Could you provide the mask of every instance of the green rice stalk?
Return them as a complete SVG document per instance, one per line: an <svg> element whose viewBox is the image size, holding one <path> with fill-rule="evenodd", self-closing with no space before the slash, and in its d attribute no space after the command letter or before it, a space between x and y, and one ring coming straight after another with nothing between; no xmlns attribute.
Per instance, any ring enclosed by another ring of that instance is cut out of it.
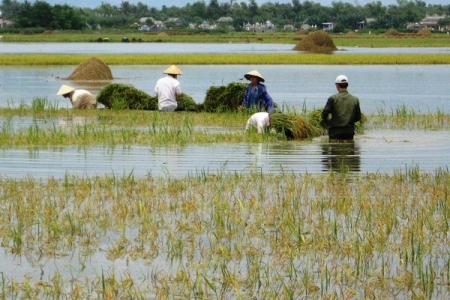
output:
<svg viewBox="0 0 450 300"><path fill-rule="evenodd" d="M271 128L275 128L276 132L284 134L288 138L297 139L301 139L310 138L321 135L321 130L308 121L302 116L297 114L289 114L277 113L270 116Z"/></svg>
<svg viewBox="0 0 450 300"><path fill-rule="evenodd" d="M149 95L144 92L137 89L130 85L120 84L108 84L98 93L97 97L97 101L106 106L104 107L115 109L126 109L149 110L157 110L157 106L158 102L157 98Z"/></svg>
<svg viewBox="0 0 450 300"><path fill-rule="evenodd" d="M236 111L242 102L245 92L247 85L243 83L231 83L226 86L218 86L220 87L213 86L209 88L206 94L204 102L204 110L208 112Z"/></svg>

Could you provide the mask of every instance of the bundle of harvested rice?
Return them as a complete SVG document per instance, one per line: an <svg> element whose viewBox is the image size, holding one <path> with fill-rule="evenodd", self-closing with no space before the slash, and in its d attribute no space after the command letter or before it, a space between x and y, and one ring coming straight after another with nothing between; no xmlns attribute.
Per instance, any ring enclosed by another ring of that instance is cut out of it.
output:
<svg viewBox="0 0 450 300"><path fill-rule="evenodd" d="M182 95L177 98L177 103L178 105L176 111L200 111L201 109L201 107L196 104L192 97L184 93L182 93Z"/></svg>
<svg viewBox="0 0 450 300"><path fill-rule="evenodd" d="M284 134L288 139L301 139L310 138L321 135L321 130L309 122L301 115L295 114L274 113L270 117L270 127L274 129L278 133Z"/></svg>
<svg viewBox="0 0 450 300"><path fill-rule="evenodd" d="M107 64L97 58L93 57L79 64L69 77L63 79L72 80L112 80L113 76L111 71Z"/></svg>
<svg viewBox="0 0 450 300"><path fill-rule="evenodd" d="M243 83L231 83L226 86L218 86L220 87L213 86L208 89L203 105L205 111L211 112L234 111L238 109L239 105L241 105L246 89L247 85Z"/></svg>
<svg viewBox="0 0 450 300"><path fill-rule="evenodd" d="M323 30L319 30L309 34L302 39L293 49L294 50L302 51L306 51L314 53L331 53L337 49L331 37L328 33Z"/></svg>
<svg viewBox="0 0 450 300"><path fill-rule="evenodd" d="M98 93L97 97L97 101L102 104L107 108L120 109L152 110L158 110L158 102L157 98L149 95L144 92L137 89L130 85L120 84L108 84Z"/></svg>

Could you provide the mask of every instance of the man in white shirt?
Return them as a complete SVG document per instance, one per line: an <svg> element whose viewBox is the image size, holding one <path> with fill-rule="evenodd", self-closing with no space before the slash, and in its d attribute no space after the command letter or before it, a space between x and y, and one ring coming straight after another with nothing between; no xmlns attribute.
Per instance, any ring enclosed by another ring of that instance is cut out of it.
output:
<svg viewBox="0 0 450 300"><path fill-rule="evenodd" d="M246 126L246 130L250 129L251 128L256 128L258 132L258 133L262 133L266 130L269 125L270 127L270 117L269 113L265 112L257 112L259 113L254 113L248 120Z"/></svg>
<svg viewBox="0 0 450 300"><path fill-rule="evenodd" d="M97 109L97 102L96 97L89 92L90 91L80 89L78 90L70 86L66 85L62 85L57 94L55 95L61 95L65 98L69 98L74 109Z"/></svg>
<svg viewBox="0 0 450 300"><path fill-rule="evenodd" d="M155 87L155 92L157 93L158 101L158 109L161 111L174 111L178 105L176 99L182 94L179 81L177 80L177 76L182 74L181 70L174 65L172 65L163 72L167 75L166 76L158 80Z"/></svg>

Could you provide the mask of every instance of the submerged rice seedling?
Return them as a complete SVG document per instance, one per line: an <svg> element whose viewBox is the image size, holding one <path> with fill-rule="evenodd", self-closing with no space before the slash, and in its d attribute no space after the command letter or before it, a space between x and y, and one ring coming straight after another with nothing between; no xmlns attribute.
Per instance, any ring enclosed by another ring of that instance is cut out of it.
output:
<svg viewBox="0 0 450 300"><path fill-rule="evenodd" d="M64 298L79 295L112 298L238 298L334 298L358 297L389 298L419 296L423 298L445 298L449 291L450 266L446 249L450 246L446 236L450 211L448 201L450 178L448 170L442 169L434 173L422 173L417 170L400 170L393 175L377 174L340 175L326 174L295 174L287 172L274 174L218 172L203 171L180 178L147 176L137 177L132 172L120 175L90 176L73 176L68 174L62 179L35 179L31 177L19 179L0 178L0 207L4 214L0 221L2 260L8 262L14 256L24 258L12 266L6 263L2 270L0 294L6 297L26 298L33 295L44 295ZM16 275L26 269L27 276Z"/></svg>
<svg viewBox="0 0 450 300"><path fill-rule="evenodd" d="M203 105L205 112L215 112L236 111L241 104L244 96L247 85L243 83L231 83L226 86L213 86L209 88L206 94Z"/></svg>

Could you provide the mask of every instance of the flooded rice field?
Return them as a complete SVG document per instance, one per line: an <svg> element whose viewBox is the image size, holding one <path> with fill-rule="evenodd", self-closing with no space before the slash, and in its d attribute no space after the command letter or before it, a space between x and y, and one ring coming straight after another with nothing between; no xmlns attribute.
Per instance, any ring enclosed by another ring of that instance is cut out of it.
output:
<svg viewBox="0 0 450 300"><path fill-rule="evenodd" d="M432 172L440 168L447 168L450 164L450 136L447 131L416 131L387 130L383 131L367 131L356 137L354 143L329 143L325 136L302 142L294 141L277 143L196 145L157 147L151 145L145 146L120 146L108 147L98 146L76 147L71 146L36 148L0 149L0 174L4 177L20 178L28 176L39 178L62 178L67 175L92 176L110 174L132 174L136 176L162 176L183 177L190 174L223 172L228 173L248 173L256 171L269 174L286 172L301 173L326 173L332 170L354 173L380 173L392 174L396 171L415 168L425 172ZM209 132L243 131L244 128L197 127L194 129Z"/></svg>
<svg viewBox="0 0 450 300"><path fill-rule="evenodd" d="M203 103L206 93L210 87L225 85L234 82L246 82L242 75L255 68L263 75L269 93L280 107L300 111L304 108L311 109L324 106L328 96L335 93L334 80L338 74L346 74L350 81L349 91L358 96L364 113L371 114L380 111L390 112L401 106L405 106L417 112L424 113L440 111L446 113L450 112L450 69L444 65L423 66L419 65L393 66L320 66L264 65L256 66L234 65L196 66L191 65L181 66L183 73L179 79L182 91L191 96L198 103ZM55 94L63 83L79 88L85 88L95 94L110 82L77 82L58 79L69 76L76 66L25 67L0 66L0 94L0 107L18 107L22 104L30 105L34 97L46 98L55 106L62 108L70 107L68 100ZM141 66L110 66L114 78L113 83L128 84L153 96L155 83L163 74L164 66Z"/></svg>
<svg viewBox="0 0 450 300"><path fill-rule="evenodd" d="M363 172L389 172L409 166L417 165L428 171L448 165L447 132L384 131L374 132L369 131L357 137L354 146L328 145L325 137L309 142L293 142L276 144L244 145L216 145L210 146L194 145L178 148L163 148L130 146L109 148L97 147L86 147L81 149L70 147L39 149L1 149L1 176L23 177L28 174L46 177L62 177L67 172L78 174L106 173L165 174L180 176L197 171L226 169L231 172L244 172L257 168L265 172L279 172L283 170L295 172L325 172L336 165L334 161L340 148L347 153L338 163L345 163L350 171ZM359 97L363 113L367 115L380 113L389 114L404 108L415 113L450 112L450 69L446 66L303 66L278 65L273 66L262 65L257 67L266 80L266 85L270 94L284 111L322 108L328 96L335 93L334 79L337 74L346 74L350 80L350 91ZM18 107L23 104L29 105L34 97L46 97L53 106L70 108L67 99L55 95L61 84L67 84L86 89L96 93L109 82L74 82L58 79L69 75L74 70L74 66L52 66L48 67L0 67L1 92L0 107ZM180 78L182 90L193 97L197 103L202 103L207 90L212 86L225 85L232 82L245 82L242 78L243 74L254 67L241 65L205 66L189 66L180 66L184 73ZM162 74L162 66L111 66L115 79L111 82L128 84L153 95L154 84ZM69 127L83 124L86 119L60 118L55 120L37 120L39 127ZM16 117L0 120L0 124L17 128L27 128L35 123L35 119ZM195 129L212 132L229 131L238 132L243 130L245 124L238 128L200 127Z"/></svg>
<svg viewBox="0 0 450 300"><path fill-rule="evenodd" d="M190 144L183 146L127 145L105 146L0 147L0 180L1 241L0 252L1 299L45 299L65 298L78 299L156 298L161 299L292 299L315 298L330 299L397 298L444 299L449 297L450 268L448 235L450 208L448 204L450 135L443 130L365 130L351 143L330 143L325 136L306 141L281 141L277 143L258 143ZM350 91L360 98L362 111L367 115L380 113L389 114L403 108L419 113L450 113L450 69L446 66L239 66L180 66L184 73L179 79L183 90L201 104L209 87L240 81L244 73L255 68L265 77L269 93L286 110L313 109L324 105L328 96L335 92L333 82L337 74L346 74L350 80ZM59 79L72 73L74 66L46 67L0 67L0 108L31 105L33 97L45 97L56 107L69 107L67 100L55 95L61 84L68 84L97 93L107 82L72 82ZM0 130L25 130L32 127L69 129L88 123L98 123L99 119L74 116L39 118L15 116L0 118ZM112 66L113 82L130 84L150 94L164 67L160 66ZM243 124L238 127L193 125L193 129L210 133L244 132ZM31 53L59 53L53 45L29 45ZM112 53L125 50L100 44L88 53ZM289 51L283 45L261 51ZM199 48L195 51L222 51L209 46ZM3 43L0 53L8 53L10 44ZM256 51L245 45L232 51ZM71 44L73 53L86 51ZM15 53L29 53L22 45ZM148 131L144 125L137 130Z"/></svg>

